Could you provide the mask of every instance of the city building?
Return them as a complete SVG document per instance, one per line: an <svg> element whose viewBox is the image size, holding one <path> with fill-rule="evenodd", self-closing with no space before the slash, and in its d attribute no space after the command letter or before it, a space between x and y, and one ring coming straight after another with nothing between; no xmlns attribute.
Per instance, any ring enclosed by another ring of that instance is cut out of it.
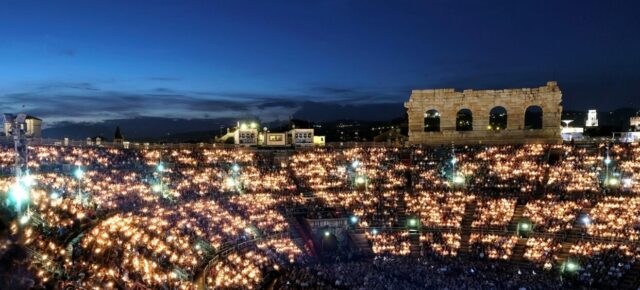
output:
<svg viewBox="0 0 640 290"><path fill-rule="evenodd" d="M244 146L257 146L258 144L258 130L254 128L239 128L235 130L234 135L234 144Z"/></svg>
<svg viewBox="0 0 640 290"><path fill-rule="evenodd" d="M267 132L266 131L264 140L265 139L263 144L267 146L286 146L287 144L287 140L286 135L288 134L284 133Z"/></svg>
<svg viewBox="0 0 640 290"><path fill-rule="evenodd" d="M25 119L25 124L26 128L23 128L27 137L40 138L42 137L42 120L38 118L33 116L27 115ZM5 121L4 126L4 132L6 136L11 135L11 124Z"/></svg>
<svg viewBox="0 0 640 290"><path fill-rule="evenodd" d="M325 146L326 143L325 136L318 136L314 135L313 138L313 144L316 146Z"/></svg>
<svg viewBox="0 0 640 290"><path fill-rule="evenodd" d="M632 116L634 117L630 117L630 129L634 131L640 131L640 116Z"/></svg>
<svg viewBox="0 0 640 290"><path fill-rule="evenodd" d="M585 124L586 127L598 127L597 111L595 110L588 110L588 113L587 118Z"/></svg>
<svg viewBox="0 0 640 290"><path fill-rule="evenodd" d="M314 142L314 129L309 129L293 128L288 133L288 143L293 146L313 146Z"/></svg>

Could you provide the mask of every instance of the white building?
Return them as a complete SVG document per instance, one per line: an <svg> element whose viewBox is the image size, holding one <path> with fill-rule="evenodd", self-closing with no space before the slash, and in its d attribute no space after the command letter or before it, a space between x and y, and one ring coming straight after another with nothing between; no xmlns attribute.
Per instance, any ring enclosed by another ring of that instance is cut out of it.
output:
<svg viewBox="0 0 640 290"><path fill-rule="evenodd" d="M42 134L42 120L38 118L33 116L27 115L25 119L25 122L26 128L24 128L25 132L28 137L39 138L41 138ZM11 134L11 124L6 122L4 124L4 132L6 136L12 135Z"/></svg>
<svg viewBox="0 0 640 290"><path fill-rule="evenodd" d="M234 144L244 146L257 146L258 144L258 130L254 128L238 128L234 133Z"/></svg>
<svg viewBox="0 0 640 290"><path fill-rule="evenodd" d="M277 133L267 132L265 135L265 140L264 144L267 146L287 146L286 133Z"/></svg>
<svg viewBox="0 0 640 290"><path fill-rule="evenodd" d="M294 146L313 146L314 142L314 129L302 129L297 128L290 130L288 134L289 144L293 145Z"/></svg>
<svg viewBox="0 0 640 290"><path fill-rule="evenodd" d="M640 116L636 116L634 117L630 117L630 126L632 130L636 131L640 131Z"/></svg>
<svg viewBox="0 0 640 290"><path fill-rule="evenodd" d="M588 127L598 127L597 111L595 110L588 110L587 121L586 119L585 126Z"/></svg>

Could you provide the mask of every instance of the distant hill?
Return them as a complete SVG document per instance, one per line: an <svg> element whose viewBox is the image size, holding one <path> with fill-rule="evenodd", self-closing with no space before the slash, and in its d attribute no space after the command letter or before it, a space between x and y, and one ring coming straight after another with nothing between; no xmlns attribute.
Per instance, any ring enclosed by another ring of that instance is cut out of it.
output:
<svg viewBox="0 0 640 290"><path fill-rule="evenodd" d="M403 103L384 103L353 105L344 105L332 103L304 102L299 110L292 116L297 119L318 122L322 122L340 120L381 121L385 121L405 116L405 109Z"/></svg>
<svg viewBox="0 0 640 290"><path fill-rule="evenodd" d="M73 139L83 139L87 137L100 136L104 136L108 139L113 138L116 127L120 126L125 139L134 140L157 139L170 137L171 135L198 132L207 132L214 135L218 134L226 128L234 124L236 120L224 118L218 119L182 119L150 117L141 117L129 119L117 119L94 123L72 123L68 122L57 124L52 127L43 130L43 136L46 138L53 138L60 139L66 137Z"/></svg>

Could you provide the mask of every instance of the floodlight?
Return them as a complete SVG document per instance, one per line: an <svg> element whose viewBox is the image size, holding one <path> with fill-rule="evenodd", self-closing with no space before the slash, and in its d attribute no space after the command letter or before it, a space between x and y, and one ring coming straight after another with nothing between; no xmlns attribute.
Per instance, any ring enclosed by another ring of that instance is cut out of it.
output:
<svg viewBox="0 0 640 290"><path fill-rule="evenodd" d="M591 224L591 220L589 216L586 215L581 218L581 222L585 225L589 225Z"/></svg>
<svg viewBox="0 0 640 290"><path fill-rule="evenodd" d="M230 177L225 180L225 184L229 187L235 187L236 185L236 180Z"/></svg>
<svg viewBox="0 0 640 290"><path fill-rule="evenodd" d="M9 195L10 199L17 203L18 204L22 204L22 202L27 200L28 198L28 193L24 186L19 183L15 183L10 189Z"/></svg>
<svg viewBox="0 0 640 290"><path fill-rule="evenodd" d="M371 231L373 235L377 235L378 234L378 230L376 229L372 229L372 231Z"/></svg>
<svg viewBox="0 0 640 290"><path fill-rule="evenodd" d="M36 183L33 177L29 174L27 174L21 178L22 183L26 186L29 187L36 184Z"/></svg>
<svg viewBox="0 0 640 290"><path fill-rule="evenodd" d="M457 184L461 184L464 183L465 180L463 176L459 175L456 175L455 177L454 175L453 182Z"/></svg>
<svg viewBox="0 0 640 290"><path fill-rule="evenodd" d="M30 216L25 214L26 215L21 216L19 220L20 224L24 225L27 224L30 218Z"/></svg>
<svg viewBox="0 0 640 290"><path fill-rule="evenodd" d="M358 221L358 217L354 215L355 216L352 216L351 215L350 220L352 224L356 224Z"/></svg>
<svg viewBox="0 0 640 290"><path fill-rule="evenodd" d="M566 263L566 268L568 271L572 271L572 272L578 269L580 267L577 264L571 261L570 261Z"/></svg>
<svg viewBox="0 0 640 290"><path fill-rule="evenodd" d="M74 176L78 179L82 179L84 175L84 171L80 168L77 168L74 172Z"/></svg>
<svg viewBox="0 0 640 290"><path fill-rule="evenodd" d="M325 231L324 234L325 237L329 237L331 233L329 231Z"/></svg>

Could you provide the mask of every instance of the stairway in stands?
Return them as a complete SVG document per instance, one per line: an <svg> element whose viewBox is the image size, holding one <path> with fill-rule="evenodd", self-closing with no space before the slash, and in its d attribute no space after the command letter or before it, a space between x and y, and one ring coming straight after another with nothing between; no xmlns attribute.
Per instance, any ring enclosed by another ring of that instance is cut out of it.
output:
<svg viewBox="0 0 640 290"><path fill-rule="evenodd" d="M526 243L528 239L529 238L519 238L518 241L514 247L511 258L511 261L515 263L525 263L526 261L524 257L524 255L526 248Z"/></svg>
<svg viewBox="0 0 640 290"><path fill-rule="evenodd" d="M465 204L465 214L461 223L461 243L459 253L461 257L467 257L469 252L469 241L471 233L471 226L474 219L477 204L474 200Z"/></svg>
<svg viewBox="0 0 640 290"><path fill-rule="evenodd" d="M312 257L316 257L316 254L310 229L306 228L304 225L301 217L290 216L286 218L290 226L290 230L291 236L294 242L302 249L306 251L308 255Z"/></svg>
<svg viewBox="0 0 640 290"><path fill-rule="evenodd" d="M364 232L365 231L350 231L349 233L349 237L354 246L359 250L362 255L367 256L373 256L374 254Z"/></svg>
<svg viewBox="0 0 640 290"><path fill-rule="evenodd" d="M519 223L523 220L523 214L525 210L526 204L522 203L518 203L520 204L517 204L515 209L511 220L509 224L508 229L510 232L517 232L517 228Z"/></svg>
<svg viewBox="0 0 640 290"><path fill-rule="evenodd" d="M640 288L640 262L636 260L636 262L632 267L625 275L622 279L620 285L619 289L636 289Z"/></svg>
<svg viewBox="0 0 640 290"><path fill-rule="evenodd" d="M566 240L562 242L562 248L558 254L558 263L563 263L570 255L569 251L572 245L576 244L582 237L585 234L583 221L581 221L581 217L589 213L592 207L585 207L581 209L581 210L573 224L572 229L568 233Z"/></svg>

